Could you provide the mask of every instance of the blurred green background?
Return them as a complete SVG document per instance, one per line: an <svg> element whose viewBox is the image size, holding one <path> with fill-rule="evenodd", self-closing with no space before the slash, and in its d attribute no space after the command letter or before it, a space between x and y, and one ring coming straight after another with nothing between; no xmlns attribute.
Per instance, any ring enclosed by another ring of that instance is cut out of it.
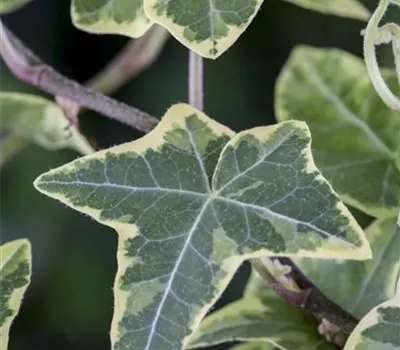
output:
<svg viewBox="0 0 400 350"><path fill-rule="evenodd" d="M71 151L49 152L32 145L24 150L1 169L1 242L21 237L29 237L33 247L33 276L19 315L13 325L9 350L106 350L110 350L109 333L113 303L112 287L116 268L116 235L113 231L34 191L32 182L39 174L76 158L77 154ZM305 10L279 0L267 0L254 21L233 47L215 61L205 60L205 110L208 115L236 130L274 123L273 98L274 84L278 74L293 47L299 43L323 47L338 47L361 56L362 42L360 31L366 23L321 14ZM20 11L4 16L3 21L32 50L66 76L84 82L104 66L127 41L125 37L90 35L72 27L69 12L70 0L36 0ZM115 97L159 117L174 103L187 101L187 66L188 50L171 37L160 57L152 67L118 91ZM140 134L131 129L95 113L84 112L80 119L84 131L102 147L107 147L137 138ZM250 269L244 265L216 305L215 309L240 296ZM1 62L1 90L32 92L45 96L45 94L16 80ZM374 1L365 4L371 9L376 5Z"/></svg>

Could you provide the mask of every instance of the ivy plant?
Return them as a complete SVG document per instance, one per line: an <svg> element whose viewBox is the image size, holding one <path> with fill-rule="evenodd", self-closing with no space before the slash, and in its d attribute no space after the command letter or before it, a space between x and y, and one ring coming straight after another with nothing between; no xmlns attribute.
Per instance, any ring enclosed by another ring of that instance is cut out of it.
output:
<svg viewBox="0 0 400 350"><path fill-rule="evenodd" d="M1 22L0 53L3 60L16 77L54 96L55 100L18 92L2 91L0 97L2 108L1 131L2 163L33 142L51 151L69 147L80 154L79 158L39 175L33 185L39 192L72 208L115 230L118 235L117 269L114 287L114 311L110 335L110 348L116 350L177 350L201 348L236 341L233 350L379 349L399 349L400 264L400 25L395 23L379 24L389 7L400 6L399 0L381 0L372 14L357 0L287 1L311 10L366 21L363 36L363 59L339 49L299 46L293 49L276 82L275 99L276 124L235 132L203 113L203 58L217 59L238 40L264 4L262 0L105 0L99 1L71 0L71 20L76 27L90 33L123 35L136 39L90 82L82 85L64 76L33 53ZM166 31L189 49L189 103L175 103L160 119L106 96L152 63L165 43ZM1 287L0 333L2 350L7 347L10 325L19 310L23 294L30 280L31 248L29 241L23 238L1 245L0 283ZM90 109L137 129L146 134L132 141L101 150L80 129L78 116L82 108ZM215 311L209 313L244 261L250 262L252 273L241 298ZM394 67L381 69L378 65L376 46L391 43ZM0 0L0 14L17 10L30 1ZM366 228L354 214L356 209L370 216L372 223Z"/></svg>

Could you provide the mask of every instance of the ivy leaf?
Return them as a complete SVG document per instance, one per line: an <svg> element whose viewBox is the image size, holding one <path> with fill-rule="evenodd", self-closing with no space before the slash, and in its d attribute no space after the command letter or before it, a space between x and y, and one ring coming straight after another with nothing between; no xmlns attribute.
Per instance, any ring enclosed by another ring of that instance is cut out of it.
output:
<svg viewBox="0 0 400 350"><path fill-rule="evenodd" d="M359 318L363 317L367 312L377 305L393 297L396 292L396 285L397 279L400 274L400 228L396 224L396 220L394 218L385 220L378 220L368 227L365 233L372 249L373 260L361 262L338 260L318 261L310 259L297 259L296 261L301 269L322 291L329 298L349 312Z"/></svg>
<svg viewBox="0 0 400 350"><path fill-rule="evenodd" d="M277 349L276 347L269 343L261 341L257 342L251 342L245 343L232 347L231 350L273 350Z"/></svg>
<svg viewBox="0 0 400 350"><path fill-rule="evenodd" d="M400 295L394 296L394 298L379 305L370 311L360 322L350 336L343 350L394 350L400 348Z"/></svg>
<svg viewBox="0 0 400 350"><path fill-rule="evenodd" d="M209 346L232 341L258 341L263 341L285 350L307 350L311 349L328 350L335 350L333 346L327 344L317 331L318 325L312 316L305 314L302 310L291 305L279 298L272 289L261 280L257 273L253 272L243 298L226 306L206 317L192 337L189 345L190 349Z"/></svg>
<svg viewBox="0 0 400 350"><path fill-rule="evenodd" d="M28 240L24 239L20 239L0 245L0 287L1 291L0 298L0 348L3 350L7 349L10 327L19 310L22 301L23 295L30 282L31 268L31 246Z"/></svg>
<svg viewBox="0 0 400 350"><path fill-rule="evenodd" d="M294 118L308 122L313 138L313 153L317 165L345 202L373 217L396 216L400 205L400 169L396 164L400 164L400 118L382 102L372 86L362 60L341 50L333 49L318 49L300 46L292 53L277 82L276 91L276 112L279 122ZM400 92L395 73L386 69L383 73L393 89Z"/></svg>
<svg viewBox="0 0 400 350"><path fill-rule="evenodd" d="M243 0L229 1L207 0L144 0L145 10L150 19L168 29L174 37L191 50L206 58L217 58L232 45L244 31L253 19L264 0Z"/></svg>
<svg viewBox="0 0 400 350"><path fill-rule="evenodd" d="M0 102L2 114L2 118L0 118L0 143L2 148L1 163L3 163L22 148L32 141L49 150L55 150L68 147L74 149L79 152L85 154L93 152L92 148L88 143L78 132L75 126L69 125L69 122L61 110L55 103L43 98L27 94L7 92L0 93Z"/></svg>
<svg viewBox="0 0 400 350"><path fill-rule="evenodd" d="M0 14L3 14L15 11L26 5L28 3L32 1L33 0L0 0Z"/></svg>
<svg viewBox="0 0 400 350"><path fill-rule="evenodd" d="M326 0L322 1L314 0L284 0L306 9L317 11L322 13L327 14L335 15L348 18L352 18L366 21L370 16L370 11L357 0Z"/></svg>
<svg viewBox="0 0 400 350"><path fill-rule="evenodd" d="M72 0L71 11L73 24L78 28L87 32L101 34L116 34L125 35L134 38L140 37L151 27L152 23L146 15L143 6L143 0L102 0L98 1L86 0Z"/></svg>
<svg viewBox="0 0 400 350"><path fill-rule="evenodd" d="M291 121L272 126L256 128L236 134L188 105L174 105L155 129L141 139L88 156L41 175L34 183L38 190L115 229L119 232L118 270L115 288L116 307L111 332L114 349L163 349L181 349L206 312L222 292L243 260L254 256L277 255L308 256L326 258L339 256L352 259L370 259L370 249L361 229L327 182L314 166L310 150L310 134L305 122Z"/></svg>

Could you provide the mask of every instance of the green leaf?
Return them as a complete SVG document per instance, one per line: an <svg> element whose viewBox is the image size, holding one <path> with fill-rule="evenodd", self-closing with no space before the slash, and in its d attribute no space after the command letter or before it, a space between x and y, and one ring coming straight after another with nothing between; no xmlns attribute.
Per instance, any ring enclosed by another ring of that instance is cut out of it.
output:
<svg viewBox="0 0 400 350"><path fill-rule="evenodd" d="M253 272L243 298L230 304L206 317L192 337L188 348L198 348L233 341L264 341L286 350L308 350L312 349L325 350L334 350L335 348L324 341L323 337L318 334L318 325L312 316L305 314L302 310L291 305L279 298L269 286L259 278L258 274Z"/></svg>
<svg viewBox="0 0 400 350"><path fill-rule="evenodd" d="M32 141L49 150L55 150L68 147L74 149L79 152L85 154L93 152L92 148L88 143L78 132L75 126L69 125L69 122L62 111L55 103L43 98L27 94L7 92L1 92L0 97L1 112L0 125L0 144L2 148L0 163L3 163L23 147Z"/></svg>
<svg viewBox="0 0 400 350"><path fill-rule="evenodd" d="M363 20L367 21L370 16L370 11L357 0L326 0L322 1L318 0L284 0L286 1L307 9L317 11L326 14L336 15L338 16L357 19Z"/></svg>
<svg viewBox="0 0 400 350"><path fill-rule="evenodd" d="M365 233L372 249L373 259L361 262L338 260L319 261L310 259L298 259L296 262L300 268L329 298L349 312L360 318L364 316L367 312L377 305L393 297L396 292L396 285L400 272L400 229L396 224L396 219L392 219L377 221L368 227Z"/></svg>
<svg viewBox="0 0 400 350"><path fill-rule="evenodd" d="M397 215L400 202L400 169L396 164L400 164L400 120L395 112L385 106L370 83L363 61L357 57L336 49L319 49L301 46L294 50L279 77L276 88L276 112L279 122L294 118L306 121L311 130L313 141L313 153L317 165L344 201L372 216L380 217ZM394 71L384 70L384 75L393 88L400 92Z"/></svg>
<svg viewBox="0 0 400 350"><path fill-rule="evenodd" d="M125 35L134 38L140 37L151 27L152 23L146 15L143 6L143 0L72 0L71 11L73 24L78 28L87 32L101 34L116 34Z"/></svg>
<svg viewBox="0 0 400 350"><path fill-rule="evenodd" d="M144 0L145 10L150 19L168 29L174 37L191 50L202 56L209 58L217 58L232 45L244 31L253 19L264 0L239 0L231 1L209 0Z"/></svg>
<svg viewBox="0 0 400 350"><path fill-rule="evenodd" d="M231 350L273 350L277 349L275 346L269 343L262 341L258 341L260 342L250 342L237 345L231 348Z"/></svg>
<svg viewBox="0 0 400 350"><path fill-rule="evenodd" d="M24 239L20 239L0 245L0 287L1 291L0 296L0 348L3 350L7 349L10 327L20 308L24 292L30 282L31 268L31 246L28 240Z"/></svg>
<svg viewBox="0 0 400 350"><path fill-rule="evenodd" d="M310 133L305 123L292 121L273 126L256 128L236 134L188 105L174 105L155 129L141 139L88 156L41 175L34 183L38 190L92 217L102 223L116 229L120 236L118 253L119 267L115 287L116 303L111 335L115 349L181 349L206 312L222 292L243 260L252 257L278 254L327 258L338 256L353 259L370 259L370 249L362 231L349 212L314 166L310 150Z"/></svg>
<svg viewBox="0 0 400 350"><path fill-rule="evenodd" d="M400 349L400 295L394 296L394 298L379 305L373 309L363 318L350 336L345 346L344 350L393 350Z"/></svg>
<svg viewBox="0 0 400 350"><path fill-rule="evenodd" d="M0 14L3 14L15 11L26 5L28 3L32 1L33 0L0 0Z"/></svg>

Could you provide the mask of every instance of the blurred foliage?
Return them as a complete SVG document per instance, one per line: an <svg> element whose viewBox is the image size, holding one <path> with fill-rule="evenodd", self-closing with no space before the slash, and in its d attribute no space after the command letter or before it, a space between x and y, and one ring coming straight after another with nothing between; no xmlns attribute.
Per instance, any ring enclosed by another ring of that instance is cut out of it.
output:
<svg viewBox="0 0 400 350"><path fill-rule="evenodd" d="M31 239L33 255L33 268L32 281L12 330L9 350L71 350L76 349L109 350L109 331L113 308L112 290L116 268L116 234L111 230L38 193L31 184L39 174L76 158L77 154L71 151L48 152L32 144L1 169L1 242L23 237ZM275 80L291 49L299 43L323 47L338 47L358 55L362 49L361 29L365 26L363 22L324 15L302 9L282 1L266 1L257 17L237 43L217 60L206 60L205 65L205 110L207 114L237 131L259 125L274 123L273 98ZM21 10L4 16L4 23L37 54L64 74L83 83L105 65L127 41L125 37L91 35L78 30L72 26L69 12L70 0L36 0ZM172 104L187 101L187 50L172 37L157 62L148 70L119 90L115 97L160 117ZM102 148L138 138L140 133L94 113L83 112L80 119L85 133L96 140ZM250 269L246 264L238 273L214 309L240 297ZM45 96L45 94L16 80L1 62L1 90L32 92ZM368 217L362 217L362 223L368 223Z"/></svg>

